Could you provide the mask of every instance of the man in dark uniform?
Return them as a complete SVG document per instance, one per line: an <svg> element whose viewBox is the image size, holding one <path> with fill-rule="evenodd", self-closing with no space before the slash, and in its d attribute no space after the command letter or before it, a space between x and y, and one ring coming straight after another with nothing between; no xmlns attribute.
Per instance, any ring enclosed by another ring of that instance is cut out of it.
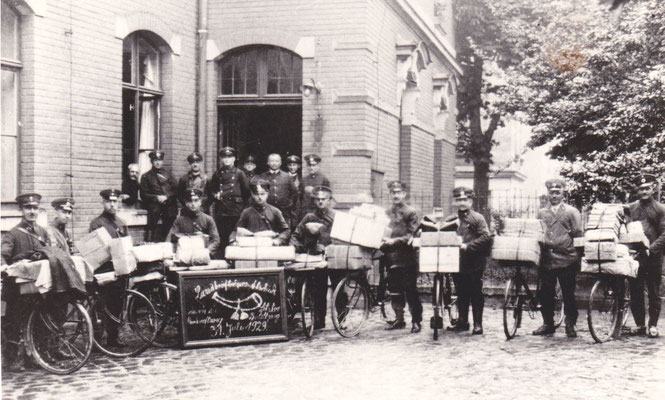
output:
<svg viewBox="0 0 665 400"><path fill-rule="evenodd" d="M103 227L109 234L113 238L117 238L124 237L129 235L128 229L124 221L116 215L118 210L119 201L121 194L119 190L115 189L106 189L99 192L102 199L103 210L102 214L91 221L89 227L89 233ZM119 279L102 287L102 293L104 297L107 308L113 315L118 316L122 309L121 295L124 290L124 281ZM119 338L118 325L114 323L109 319L106 325L107 339L107 345L115 347L123 347L124 343ZM99 273L114 271L112 261L108 261L94 272Z"/></svg>
<svg viewBox="0 0 665 400"><path fill-rule="evenodd" d="M139 193L140 189L139 176L139 166L135 163L130 163L127 168L127 178L123 180L122 191L121 199L123 204L130 207L139 205Z"/></svg>
<svg viewBox="0 0 665 400"><path fill-rule="evenodd" d="M556 329L554 325L554 306L555 288L557 279L561 287L564 305L566 335L570 338L577 337L575 326L578 314L575 298L576 275L579 267L580 260L572 240L583 235L581 219L579 211L573 207L562 202L564 185L562 179L549 179L546 184L550 206L540 209L538 213L538 219L544 221L547 228L543 249L544 253L541 257L542 263L539 269L540 289L538 294L541 305L541 311L543 319L543 325L534 331L533 335L542 335L553 334Z"/></svg>
<svg viewBox="0 0 665 400"><path fill-rule="evenodd" d="M639 199L627 206L629 220L641 222L644 232L650 243L649 249L642 252L638 255L639 267L637 277L630 280L631 309L636 325L630 332L634 335L642 335L646 334L650 337L659 337L657 325L661 308L660 286L662 278L661 271L663 264L665 249L665 206L654 199L654 191L658 180L653 175L643 174L638 179L636 183L638 190ZM644 288L645 284L648 292L648 304L649 312L648 331L645 325Z"/></svg>
<svg viewBox="0 0 665 400"><path fill-rule="evenodd" d="M229 237L235 228L242 210L244 209L249 197L249 181L243 171L235 167L236 154L236 150L231 147L225 147L218 152L221 159L221 168L213 174L212 179L208 182L207 191L208 198L213 202L213 215L220 237L220 245L218 251L217 258L222 258L229 243Z"/></svg>
<svg viewBox="0 0 665 400"><path fill-rule="evenodd" d="M267 180L270 184L270 190L268 199L268 203L280 209L286 221L290 226L290 220L296 204L298 193L296 185L288 174L280 169L282 163L280 154L273 153L268 156L268 163L269 170L260 175L260 179Z"/></svg>
<svg viewBox="0 0 665 400"><path fill-rule="evenodd" d="M257 232L269 230L274 232L273 245L278 246L285 245L288 241L291 232L281 212L275 207L267 203L268 194L270 189L270 183L260 179L250 182L250 190L253 200L249 206L243 210L238 221L236 230L231 234L231 242L235 241L236 236L246 236Z"/></svg>
<svg viewBox="0 0 665 400"><path fill-rule="evenodd" d="M472 334L483 334L482 320L484 304L484 297L482 291L483 283L482 279L492 241L487 223L482 215L471 209L474 194L472 189L459 187L453 190L454 201L453 205L457 210L457 215L447 217L448 222L457 218L458 222L457 235L463 238L460 248L460 272L453 275L458 298L457 303L459 314L458 322L447 329L454 331L465 331L469 330L468 316L469 304L472 304L474 326Z"/></svg>
<svg viewBox="0 0 665 400"><path fill-rule="evenodd" d="M22 216L21 222L6 233L2 235L1 247L2 265L4 267L28 256L30 252L37 251L50 245L47 231L36 223L39 212L39 207L42 196L36 193L27 193L16 197ZM3 319L4 331L8 343L15 346L5 355L10 361L10 370L21 372L24 368L24 359L21 348L19 347L21 326L23 322L28 316L29 305L24 296L19 295L19 289L12 278L5 278L3 281L2 300L6 302L6 313Z"/></svg>
<svg viewBox="0 0 665 400"><path fill-rule="evenodd" d="M248 154L245 159L243 165L243 171L247 177L250 182L256 175L256 157L252 154Z"/></svg>
<svg viewBox="0 0 665 400"><path fill-rule="evenodd" d="M421 329L422 313L423 309L417 290L418 265L415 251L410 242L419 227L420 219L416 211L405 203L406 194L406 185L398 180L387 183L392 202L392 207L387 213L390 219L390 227L392 231L391 238L384 241L381 247L384 257L383 261L388 268L388 287L391 297L391 304L397 318L389 324L388 330L401 329L406 327L404 317L405 296L408 303L412 319L412 333L418 333Z"/></svg>
<svg viewBox="0 0 665 400"><path fill-rule="evenodd" d="M316 207L314 211L305 215L292 233L290 244L296 248L296 252L316 255L324 253L326 246L332 243L330 234L334 220L334 212L331 207L332 191L329 187L319 186L312 190ZM334 289L345 275L345 270L335 270L317 269L314 273L314 281L313 290L315 314L314 329L321 329L325 328L325 321L327 305L328 277ZM339 311L346 305L345 301L341 300L336 306Z"/></svg>
<svg viewBox="0 0 665 400"><path fill-rule="evenodd" d="M186 191L181 198L185 205L180 214L176 219L167 237L166 242L172 242L174 235L191 235L204 234L208 235L208 249L211 255L216 254L220 242L220 238L213 218L201 211L202 199L203 195L200 189L193 188Z"/></svg>
<svg viewBox="0 0 665 400"><path fill-rule="evenodd" d="M307 174L304 175L302 179L301 199L301 215L304 215L314 210L315 208L312 195L312 188L319 186L324 186L332 188L330 182L326 176L319 172L321 159L317 154L308 154L304 158L307 168Z"/></svg>
<svg viewBox="0 0 665 400"><path fill-rule="evenodd" d="M141 198L148 213L146 241L163 241L178 213L176 190L176 183L170 172L163 167L165 153L158 150L149 153L152 165L152 169L144 174L141 178ZM161 217L162 223L161 229L158 224Z"/></svg>
<svg viewBox="0 0 665 400"><path fill-rule="evenodd" d="M190 170L180 178L177 187L177 195L179 200L184 204L186 195L188 194L190 189L199 189L203 194L201 198L201 205L200 207L203 212L209 213L209 200L205 197L205 192L208 180L207 174L202 171L203 158L201 154L197 152L193 152L186 158L190 166Z"/></svg>
<svg viewBox="0 0 665 400"><path fill-rule="evenodd" d="M304 215L301 211L303 190L302 183L302 179L300 174L301 160L297 155L290 155L286 158L287 166L287 173L292 178L297 190L297 199L292 212L290 224L293 229Z"/></svg>
<svg viewBox="0 0 665 400"><path fill-rule="evenodd" d="M61 249L70 254L74 251L74 246L73 241L69 232L67 229L67 225L72 217L75 201L71 198L60 198L55 200L51 203L55 210L56 214L54 219L47 228L48 235L52 245Z"/></svg>

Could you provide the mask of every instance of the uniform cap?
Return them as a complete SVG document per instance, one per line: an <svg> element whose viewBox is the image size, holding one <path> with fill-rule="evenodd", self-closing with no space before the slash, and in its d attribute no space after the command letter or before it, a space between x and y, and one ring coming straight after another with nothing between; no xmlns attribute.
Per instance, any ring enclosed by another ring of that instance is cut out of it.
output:
<svg viewBox="0 0 665 400"><path fill-rule="evenodd" d="M637 178L636 185L638 188L640 187L654 184L657 180L657 179L654 175L648 174L642 174Z"/></svg>
<svg viewBox="0 0 665 400"><path fill-rule="evenodd" d="M388 182L387 186L390 191L397 190L406 190L407 186L405 183L398 180L396 180Z"/></svg>
<svg viewBox="0 0 665 400"><path fill-rule="evenodd" d="M192 188L193 189L188 189L184 194L184 200L187 202L195 200L201 199L202 195L202 191L198 189Z"/></svg>
<svg viewBox="0 0 665 400"><path fill-rule="evenodd" d="M256 157L252 154L248 154L243 162L246 163L250 162L256 164Z"/></svg>
<svg viewBox="0 0 665 400"><path fill-rule="evenodd" d="M155 151L151 151L149 154L149 158L152 160L156 159L161 160L163 160L165 155L164 151L156 150Z"/></svg>
<svg viewBox="0 0 665 400"><path fill-rule="evenodd" d="M555 179L550 179L545 182L545 185L548 190L563 190L565 185L563 180L558 178L553 178Z"/></svg>
<svg viewBox="0 0 665 400"><path fill-rule="evenodd" d="M40 194L34 193L25 193L27 194L22 194L16 197L15 201L16 200L18 204L22 207L28 205L32 205L39 206L42 197Z"/></svg>
<svg viewBox="0 0 665 400"><path fill-rule="evenodd" d="M299 156L295 155L291 155L286 158L287 165L288 163L292 163L301 164L301 160Z"/></svg>
<svg viewBox="0 0 665 400"><path fill-rule="evenodd" d="M220 157L231 156L235 157L237 153L237 152L233 147L227 146L225 147L224 147L219 151L219 155Z"/></svg>
<svg viewBox="0 0 665 400"><path fill-rule="evenodd" d="M119 196L121 195L121 191L116 189L106 189L101 191L100 192L100 196L105 200L118 200Z"/></svg>
<svg viewBox="0 0 665 400"><path fill-rule="evenodd" d="M304 157L308 165L309 164L317 164L321 162L321 158L319 155L315 154L309 154Z"/></svg>
<svg viewBox="0 0 665 400"><path fill-rule="evenodd" d="M74 199L70 198L60 198L53 200L51 204L55 209L61 209L67 211L73 211L73 206L74 208L75 203Z"/></svg>
<svg viewBox="0 0 665 400"><path fill-rule="evenodd" d="M332 190L330 187L321 185L319 186L317 186L312 189L312 195L316 195L320 193L326 193L330 195L332 195Z"/></svg>
<svg viewBox="0 0 665 400"><path fill-rule="evenodd" d="M187 160L190 164L196 161L203 161L203 158L201 154L197 152L192 152L187 158Z"/></svg>
<svg viewBox="0 0 665 400"><path fill-rule="evenodd" d="M475 194L473 190L469 188L461 186L453 189L453 195L454 199L468 199L473 198Z"/></svg>

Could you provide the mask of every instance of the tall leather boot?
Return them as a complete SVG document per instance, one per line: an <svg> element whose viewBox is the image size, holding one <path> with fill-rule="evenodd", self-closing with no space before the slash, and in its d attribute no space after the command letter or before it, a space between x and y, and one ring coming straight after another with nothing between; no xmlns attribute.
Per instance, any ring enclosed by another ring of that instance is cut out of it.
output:
<svg viewBox="0 0 665 400"><path fill-rule="evenodd" d="M406 325L404 318L404 306L395 302L391 302L391 305L395 313L395 321L389 325L386 329L387 330L404 329Z"/></svg>
<svg viewBox="0 0 665 400"><path fill-rule="evenodd" d="M479 335L483 334L482 320L483 312L483 308L477 307L473 307L472 311L473 315L474 329L473 327L472 334L475 335Z"/></svg>

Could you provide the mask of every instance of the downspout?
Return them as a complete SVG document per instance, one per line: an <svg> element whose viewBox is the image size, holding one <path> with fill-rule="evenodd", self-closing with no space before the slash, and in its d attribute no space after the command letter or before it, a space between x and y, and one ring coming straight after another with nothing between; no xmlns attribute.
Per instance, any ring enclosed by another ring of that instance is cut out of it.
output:
<svg viewBox="0 0 665 400"><path fill-rule="evenodd" d="M197 133L195 143L195 150L201 152L206 146L206 130L207 104L206 100L207 92L207 53L206 48L207 44L208 30L207 8L208 4L208 0L198 0L198 49L197 100Z"/></svg>

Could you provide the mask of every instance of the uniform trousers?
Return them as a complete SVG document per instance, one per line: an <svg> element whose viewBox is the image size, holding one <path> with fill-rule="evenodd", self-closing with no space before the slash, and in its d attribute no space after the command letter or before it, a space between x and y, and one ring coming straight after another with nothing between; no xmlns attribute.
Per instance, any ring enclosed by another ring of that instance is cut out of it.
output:
<svg viewBox="0 0 665 400"><path fill-rule="evenodd" d="M325 324L325 320L327 311L328 278L330 280L333 293L338 284L346 275L346 271L342 270L336 270L318 269L314 271L313 280L313 292L316 323L321 324ZM335 306L339 314L343 310L347 303L348 299L345 292L336 299Z"/></svg>
<svg viewBox="0 0 665 400"><path fill-rule="evenodd" d="M459 273L453 274L453 279L457 296L457 305L460 321L466 323L468 322L468 315L469 305L471 304L473 311L474 323L481 323L484 306L484 296L482 291L483 285L483 277L484 269L480 269L469 273Z"/></svg>
<svg viewBox="0 0 665 400"><path fill-rule="evenodd" d="M566 325L575 325L578 317L578 312L575 300L575 291L576 283L577 265L576 263L563 268L549 269L542 268L539 270L540 288L538 295L539 300L541 304L541 310L544 324L549 325L554 325L555 290L557 279L561 287L563 297L565 320Z"/></svg>
<svg viewBox="0 0 665 400"><path fill-rule="evenodd" d="M172 204L169 199L165 202L160 204L158 203L152 203L147 206L147 223L145 240L149 242L160 242L165 240L172 225L176 218L177 218L178 210L176 205ZM161 226L158 224L161 217L162 222Z"/></svg>
<svg viewBox="0 0 665 400"><path fill-rule="evenodd" d="M403 318L403 311L406 304L408 303L413 323L421 323L423 308L417 290L417 282L418 270L417 265L411 265L393 265L389 268L388 275L388 290L391 296L391 304L395 312L398 319Z"/></svg>
<svg viewBox="0 0 665 400"><path fill-rule="evenodd" d="M213 258L221 259L224 258L225 253L225 249L229 244L229 238L231 234L236 228L239 218L239 216L215 216L214 219L220 238L220 245L216 255L213 255Z"/></svg>
<svg viewBox="0 0 665 400"><path fill-rule="evenodd" d="M630 279L631 311L634 317L635 322L638 327L645 325L645 311L644 290L645 284L648 292L649 321L648 326L657 326L659 316L661 309L661 298L659 294L662 277L660 263L654 262L649 263L640 261L640 265L636 279Z"/></svg>

